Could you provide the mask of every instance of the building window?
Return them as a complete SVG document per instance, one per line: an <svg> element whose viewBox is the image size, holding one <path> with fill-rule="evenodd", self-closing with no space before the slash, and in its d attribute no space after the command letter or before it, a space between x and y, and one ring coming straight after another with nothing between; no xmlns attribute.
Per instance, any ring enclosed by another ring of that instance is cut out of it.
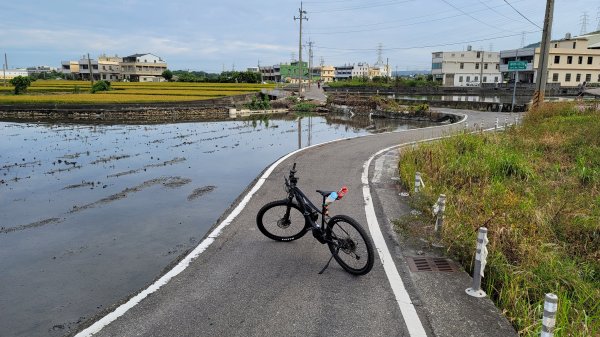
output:
<svg viewBox="0 0 600 337"><path fill-rule="evenodd" d="M475 69L479 69L480 68L480 64L478 63L475 64Z"/></svg>
<svg viewBox="0 0 600 337"><path fill-rule="evenodd" d="M467 76L466 78L466 82L470 82L470 76Z"/></svg>
<svg viewBox="0 0 600 337"><path fill-rule="evenodd" d="M576 49L576 42L573 42L573 49Z"/></svg>
<svg viewBox="0 0 600 337"><path fill-rule="evenodd" d="M484 65L484 69L487 70L488 69L488 65L486 62Z"/></svg>
<svg viewBox="0 0 600 337"><path fill-rule="evenodd" d="M560 57L559 55L555 55L554 58L554 64L560 64Z"/></svg>
<svg viewBox="0 0 600 337"><path fill-rule="evenodd" d="M495 76L494 81L496 84L498 82L498 78L499 77Z"/></svg>
<svg viewBox="0 0 600 337"><path fill-rule="evenodd" d="M554 48L558 48L558 44L556 43L555 42Z"/></svg>
<svg viewBox="0 0 600 337"><path fill-rule="evenodd" d="M464 69L464 63L460 63L460 69Z"/></svg>
<svg viewBox="0 0 600 337"><path fill-rule="evenodd" d="M570 82L571 80L571 74L569 73L568 72L565 76L565 82Z"/></svg>
<svg viewBox="0 0 600 337"><path fill-rule="evenodd" d="M479 77L477 76L475 76L474 79L475 82L478 82L479 81Z"/></svg>
<svg viewBox="0 0 600 337"><path fill-rule="evenodd" d="M591 74L586 74L585 81L589 83L590 81L591 83Z"/></svg>
<svg viewBox="0 0 600 337"><path fill-rule="evenodd" d="M479 58L481 57L481 52L477 52L476 57Z"/></svg>
<svg viewBox="0 0 600 337"><path fill-rule="evenodd" d="M499 68L499 64L496 64L495 67L497 71Z"/></svg>
<svg viewBox="0 0 600 337"><path fill-rule="evenodd" d="M459 82L462 83L463 81L463 76L459 76ZM600 78L600 75L599 76Z"/></svg>
<svg viewBox="0 0 600 337"><path fill-rule="evenodd" d="M573 60L573 57L571 56L567 56L567 64L572 64Z"/></svg>
<svg viewBox="0 0 600 337"><path fill-rule="evenodd" d="M486 83L487 83L487 78L485 75L483 78L483 82Z"/></svg>
<svg viewBox="0 0 600 337"><path fill-rule="evenodd" d="M579 56L578 59L578 64L583 64L583 56Z"/></svg>
<svg viewBox="0 0 600 337"><path fill-rule="evenodd" d="M576 74L576 82L580 82L581 80L581 74Z"/></svg>
<svg viewBox="0 0 600 337"><path fill-rule="evenodd" d="M466 54L461 54L461 57L464 57L465 55Z"/></svg>
<svg viewBox="0 0 600 337"><path fill-rule="evenodd" d="M558 73L554 73L552 79L553 82L558 82L559 80L559 75Z"/></svg>
<svg viewBox="0 0 600 337"><path fill-rule="evenodd" d="M456 55L457 54L453 53L452 52L451 57L455 57Z"/></svg>
<svg viewBox="0 0 600 337"><path fill-rule="evenodd" d="M591 57L588 57L587 62L588 65L592 65L593 63L593 57L589 56Z"/></svg>

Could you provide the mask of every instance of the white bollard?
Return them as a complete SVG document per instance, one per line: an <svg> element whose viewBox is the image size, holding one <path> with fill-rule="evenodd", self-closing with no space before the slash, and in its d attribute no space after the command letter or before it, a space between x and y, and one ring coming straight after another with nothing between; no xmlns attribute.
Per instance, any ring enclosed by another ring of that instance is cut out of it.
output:
<svg viewBox="0 0 600 337"><path fill-rule="evenodd" d="M504 128L506 129L508 125L508 117L505 117L504 122Z"/></svg>
<svg viewBox="0 0 600 337"><path fill-rule="evenodd" d="M444 215L446 204L446 195L441 193L437 201L436 206L434 206L434 212L436 216L435 232L438 233L438 236L441 235L441 231L443 226Z"/></svg>
<svg viewBox="0 0 600 337"><path fill-rule="evenodd" d="M483 276L486 263L487 255L488 251L486 246L488 242L487 235L487 228L483 227L480 227L478 233L477 245L477 249L475 261L475 267L473 273L473 280L472 287L468 288L465 290L468 295L479 298L485 297L486 293L481 289L481 279Z"/></svg>
<svg viewBox="0 0 600 337"><path fill-rule="evenodd" d="M494 129L497 130L499 126L499 121L498 117L496 117Z"/></svg>
<svg viewBox="0 0 600 337"><path fill-rule="evenodd" d="M558 298L555 294L549 293L545 295L544 311L543 315L542 326L541 337L554 337L554 331L556 320L556 314L558 306Z"/></svg>
<svg viewBox="0 0 600 337"><path fill-rule="evenodd" d="M419 193L420 192L421 184L422 181L420 172L416 172L415 177L415 184L414 191L415 193Z"/></svg>

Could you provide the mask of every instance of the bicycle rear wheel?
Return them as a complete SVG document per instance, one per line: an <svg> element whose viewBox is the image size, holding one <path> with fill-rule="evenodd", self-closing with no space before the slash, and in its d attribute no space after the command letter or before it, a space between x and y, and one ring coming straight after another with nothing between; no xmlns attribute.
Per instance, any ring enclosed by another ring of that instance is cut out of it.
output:
<svg viewBox="0 0 600 337"><path fill-rule="evenodd" d="M278 241L292 241L300 238L305 235L307 231L305 230L308 225L298 205L288 200L281 200L271 202L263 206L258 212L256 220L259 230L266 236L271 239Z"/></svg>
<svg viewBox="0 0 600 337"><path fill-rule="evenodd" d="M336 261L348 272L355 275L365 275L372 269L374 261L374 245L371 239L364 229L353 219L344 215L338 215L333 217L327 222L326 235L329 240L328 245Z"/></svg>

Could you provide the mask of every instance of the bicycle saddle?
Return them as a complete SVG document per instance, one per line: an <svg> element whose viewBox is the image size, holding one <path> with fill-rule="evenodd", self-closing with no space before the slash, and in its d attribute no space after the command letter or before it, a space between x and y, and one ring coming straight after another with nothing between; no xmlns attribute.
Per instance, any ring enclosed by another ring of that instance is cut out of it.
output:
<svg viewBox="0 0 600 337"><path fill-rule="evenodd" d="M326 197L332 193L336 191L328 191L316 190L316 192L321 194L324 197Z"/></svg>

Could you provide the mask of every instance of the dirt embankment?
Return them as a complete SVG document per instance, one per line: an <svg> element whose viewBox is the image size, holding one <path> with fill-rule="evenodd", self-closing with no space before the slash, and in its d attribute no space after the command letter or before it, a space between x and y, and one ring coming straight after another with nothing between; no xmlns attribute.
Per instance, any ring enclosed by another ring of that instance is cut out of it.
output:
<svg viewBox="0 0 600 337"><path fill-rule="evenodd" d="M333 94L328 97L328 106L333 109L341 107L347 107L353 110L351 111L358 115L369 115L374 118L380 118L403 119L427 121L436 122L457 122L460 118L457 116L443 113L430 109L429 105L425 103L412 105L404 105L399 103L393 99L390 99L378 96L338 95Z"/></svg>
<svg viewBox="0 0 600 337"><path fill-rule="evenodd" d="M206 100L182 102L136 103L88 104L20 104L0 105L0 121L67 122L85 122L108 123L114 122L135 123L154 123L200 121L211 120L221 120L229 118L229 108L241 106L260 94L254 93Z"/></svg>

